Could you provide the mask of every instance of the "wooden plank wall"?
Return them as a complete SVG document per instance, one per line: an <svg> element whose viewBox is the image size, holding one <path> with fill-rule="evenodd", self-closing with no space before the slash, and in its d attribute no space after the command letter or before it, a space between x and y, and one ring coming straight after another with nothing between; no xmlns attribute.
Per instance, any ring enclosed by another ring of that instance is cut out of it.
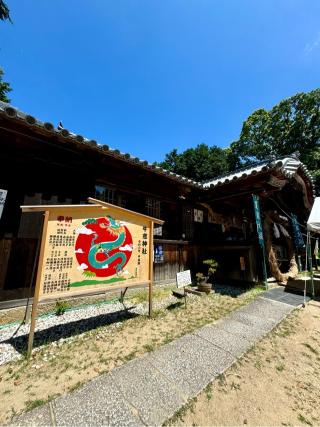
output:
<svg viewBox="0 0 320 427"><path fill-rule="evenodd" d="M193 245L183 244L167 243L163 243L164 257L164 262L154 264L154 282L157 283L157 282L172 281L176 279L176 273L184 270L191 269L192 273L194 273L198 251L198 247Z"/></svg>

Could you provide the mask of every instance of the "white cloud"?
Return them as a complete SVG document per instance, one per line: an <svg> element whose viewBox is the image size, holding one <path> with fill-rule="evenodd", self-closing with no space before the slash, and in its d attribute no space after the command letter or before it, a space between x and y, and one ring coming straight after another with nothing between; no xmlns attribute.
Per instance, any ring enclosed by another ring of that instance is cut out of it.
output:
<svg viewBox="0 0 320 427"><path fill-rule="evenodd" d="M126 244L125 246L122 246L118 249L121 251L128 251L132 252L133 250L133 245Z"/></svg>
<svg viewBox="0 0 320 427"><path fill-rule="evenodd" d="M94 233L94 231L88 228L84 227L80 227L76 229L76 233L79 234L81 234L90 235Z"/></svg>
<svg viewBox="0 0 320 427"><path fill-rule="evenodd" d="M311 54L313 50L314 50L320 46L320 31L317 36L313 42L309 43L306 44L304 50L304 54L307 55Z"/></svg>
<svg viewBox="0 0 320 427"><path fill-rule="evenodd" d="M122 272L122 274L127 276L131 274L128 270L126 270Z"/></svg>
<svg viewBox="0 0 320 427"><path fill-rule="evenodd" d="M84 263L82 263L76 268L79 270L86 270L88 267L88 265Z"/></svg>
<svg viewBox="0 0 320 427"><path fill-rule="evenodd" d="M74 251L74 252L79 254L83 254L84 253L83 249L80 248Z"/></svg>
<svg viewBox="0 0 320 427"><path fill-rule="evenodd" d="M119 221L119 223L122 227L123 226L127 225L127 222L123 221Z"/></svg>
<svg viewBox="0 0 320 427"><path fill-rule="evenodd" d="M102 269L106 269L109 268L109 265L107 264L103 266Z"/></svg>

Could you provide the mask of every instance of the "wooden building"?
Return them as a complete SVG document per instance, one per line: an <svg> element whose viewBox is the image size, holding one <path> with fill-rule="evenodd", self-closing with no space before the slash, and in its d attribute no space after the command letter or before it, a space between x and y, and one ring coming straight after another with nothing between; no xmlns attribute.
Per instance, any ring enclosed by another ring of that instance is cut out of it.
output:
<svg viewBox="0 0 320 427"><path fill-rule="evenodd" d="M8 191L0 221L0 301L28 297L41 226L41 216L21 214L20 205L86 203L87 197L93 197L164 220L164 225L155 229L154 264L154 276L157 283L175 280L175 273L189 267L193 273L202 268L202 260L212 255L219 260L219 280L242 280L248 282L257 281L261 276L261 257L257 256L259 249L252 203L252 193L260 196L263 217L267 219L269 230L276 222L292 236L290 215L295 214L300 223L304 223L313 201L313 186L311 176L297 157L270 159L245 169L215 178L208 182L200 183L164 170L145 161L72 133L63 128L59 129L48 122L43 122L5 103L0 103L0 157L1 161L0 178L0 189ZM270 237L269 245L282 264L282 269L288 268L293 249L288 250L288 241L281 236L275 241Z"/></svg>

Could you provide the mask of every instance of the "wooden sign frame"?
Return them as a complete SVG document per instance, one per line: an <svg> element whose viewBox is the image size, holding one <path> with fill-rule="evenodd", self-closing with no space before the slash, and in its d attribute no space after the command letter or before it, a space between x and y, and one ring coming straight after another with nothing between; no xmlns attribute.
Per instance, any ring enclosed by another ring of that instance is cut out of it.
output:
<svg viewBox="0 0 320 427"><path fill-rule="evenodd" d="M31 322L29 334L27 355L30 357L32 352L38 304L42 300L56 300L63 297L74 296L84 296L92 293L94 289L101 291L116 290L144 285L148 285L149 293L149 316L152 316L152 299L153 277L153 233L154 223L162 225L164 221L149 216L134 212L112 204L89 198L88 200L90 204L84 205L47 205L21 206L22 212L44 212L44 217L36 280L35 289L32 306ZM101 208L101 215L106 215L108 211L115 212L125 218L129 218L128 223L132 217L132 225L138 227L142 224L148 224L149 236L148 249L148 261L146 261L148 266L148 272L146 280L133 281L135 277L140 278L137 274L128 278L132 280L126 283L118 282L113 285L104 285L103 281L94 288L84 287L81 291L55 292L52 295L43 293L43 282L45 254L48 254L48 226L53 214L60 212L72 212L84 219L93 211L96 216ZM82 216L82 211L88 211L88 215Z"/></svg>

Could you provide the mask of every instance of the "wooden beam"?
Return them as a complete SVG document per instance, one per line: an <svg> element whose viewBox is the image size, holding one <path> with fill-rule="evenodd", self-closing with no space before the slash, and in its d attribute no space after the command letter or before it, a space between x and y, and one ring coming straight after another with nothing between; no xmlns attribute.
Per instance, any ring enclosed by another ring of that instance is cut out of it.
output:
<svg viewBox="0 0 320 427"><path fill-rule="evenodd" d="M135 217L139 216L152 222L161 225L163 225L164 221L153 217L136 212L105 202L89 197L87 202L97 204L103 206L103 207L112 208L129 215Z"/></svg>

